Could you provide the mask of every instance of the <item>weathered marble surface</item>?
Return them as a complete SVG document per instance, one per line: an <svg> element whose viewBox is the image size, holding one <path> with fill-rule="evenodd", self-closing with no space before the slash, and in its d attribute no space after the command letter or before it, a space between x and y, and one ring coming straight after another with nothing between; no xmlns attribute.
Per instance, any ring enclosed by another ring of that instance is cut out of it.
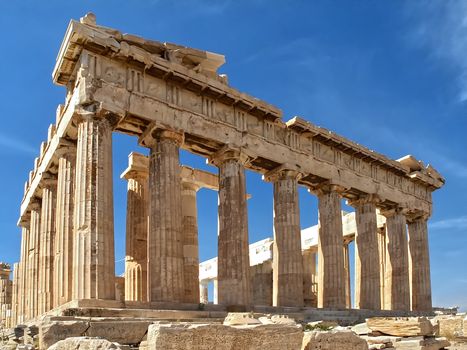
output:
<svg viewBox="0 0 467 350"><path fill-rule="evenodd" d="M302 342L303 334L301 326L269 325L255 325L236 327L214 324L198 324L176 323L169 324L157 323L149 326L147 343L149 350L231 350L236 349L261 350L265 349L272 350L296 350L300 348Z"/></svg>
<svg viewBox="0 0 467 350"><path fill-rule="evenodd" d="M362 339L354 333L350 331L331 331L327 332L314 331L310 332L305 332L301 350L368 350L368 346L366 341Z"/></svg>
<svg viewBox="0 0 467 350"><path fill-rule="evenodd" d="M366 322L368 327L373 331L389 335L405 337L416 336L422 336L433 335L434 333L433 327L430 321L425 317L396 318L388 318L377 317L373 318L369 318Z"/></svg>

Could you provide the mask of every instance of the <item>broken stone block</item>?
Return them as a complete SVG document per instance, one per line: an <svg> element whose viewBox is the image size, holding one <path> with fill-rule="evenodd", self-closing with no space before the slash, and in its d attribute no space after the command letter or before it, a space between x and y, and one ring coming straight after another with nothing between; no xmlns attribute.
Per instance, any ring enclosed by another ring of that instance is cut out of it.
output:
<svg viewBox="0 0 467 350"><path fill-rule="evenodd" d="M443 338L430 338L418 337L416 338L407 338L393 343L393 347L397 350L439 350L444 348L450 346L450 342Z"/></svg>
<svg viewBox="0 0 467 350"><path fill-rule="evenodd" d="M124 322L120 321L92 321L89 323L89 327L86 331L86 336L93 337L99 337L107 339L112 342L115 342L121 344L137 344L141 342L149 326L153 322L147 321L135 321L125 320Z"/></svg>
<svg viewBox="0 0 467 350"><path fill-rule="evenodd" d="M41 348L47 349L59 341L71 337L76 337L83 336L85 331L88 327L88 323L84 321L47 321L49 322L44 322L39 325L39 343Z"/></svg>
<svg viewBox="0 0 467 350"><path fill-rule="evenodd" d="M262 323L257 319L256 319L252 313L246 312L229 312L224 321L223 324L232 326L237 325L259 324Z"/></svg>
<svg viewBox="0 0 467 350"><path fill-rule="evenodd" d="M104 350L120 350L122 349L118 344L112 343L105 339L98 338L82 337L73 337L63 340L59 341L47 349L50 350L97 350L95 349Z"/></svg>
<svg viewBox="0 0 467 350"><path fill-rule="evenodd" d="M369 328L368 327L366 323L362 323L355 325L352 327L351 328L352 331L358 335L366 335L372 332L373 331Z"/></svg>
<svg viewBox="0 0 467 350"><path fill-rule="evenodd" d="M418 336L433 335L433 328L431 322L425 317L394 318L375 317L373 318L367 319L366 324L372 331L377 331L389 335L405 337Z"/></svg>
<svg viewBox="0 0 467 350"><path fill-rule="evenodd" d="M302 344L302 350L368 350L368 345L366 341L351 331L314 331L305 333Z"/></svg>
<svg viewBox="0 0 467 350"><path fill-rule="evenodd" d="M267 325L260 324L256 325L233 326L214 324L167 323L156 323L148 327L147 350L154 350L160 349L169 350L226 350L237 349L260 350L266 349L271 350L294 350L299 349L302 343L303 333L300 326L296 325L294 326L273 324Z"/></svg>
<svg viewBox="0 0 467 350"><path fill-rule="evenodd" d="M448 338L449 339L454 339L463 335L463 321L462 317L457 317L453 316L451 317L443 317L437 318L438 326L438 332L439 336Z"/></svg>

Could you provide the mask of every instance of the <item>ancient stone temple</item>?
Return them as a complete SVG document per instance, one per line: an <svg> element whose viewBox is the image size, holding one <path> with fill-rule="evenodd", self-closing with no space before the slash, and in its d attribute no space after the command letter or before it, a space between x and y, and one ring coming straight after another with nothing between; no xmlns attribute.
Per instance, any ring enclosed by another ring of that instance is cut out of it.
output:
<svg viewBox="0 0 467 350"><path fill-rule="evenodd" d="M0 328L3 326L10 327L12 317L11 313L12 307L12 282L10 278L11 269L9 265L0 261Z"/></svg>
<svg viewBox="0 0 467 350"><path fill-rule="evenodd" d="M53 73L53 81L67 90L65 102L57 108L55 123L51 125L25 186L19 221L22 239L20 262L15 266L13 291L12 324L31 322L44 315L71 315L66 309L99 308L99 316L107 309L142 310L146 316L154 309L198 310L200 301L206 302L206 289L200 281L198 249L197 192L201 187L218 191L218 254L216 268L216 303L211 310L250 310L268 306L270 310L293 310L306 313L310 306L341 311L350 308L349 241L355 240L356 264L355 307L379 314L430 312L431 294L427 222L432 212L432 192L444 185L444 179L435 169L410 156L393 160L299 117L284 121L280 109L228 86L228 77L217 72L224 62L223 55L142 38L96 24L94 15L90 14L77 21L71 21L61 46ZM245 170L258 171L272 186L274 230L269 264L252 269L250 265L247 198ZM130 153L128 167L121 176L128 185L124 287L115 275L112 163L112 132L134 136L149 155ZM303 187L318 199L319 225L316 229L316 244L304 250L299 216L314 213L299 213L298 187ZM219 171L212 173L180 165L179 153L182 149L206 158ZM354 208L352 239L347 238L341 205L343 198ZM271 281L269 290L257 291L269 277ZM130 315L142 315L141 310Z"/></svg>

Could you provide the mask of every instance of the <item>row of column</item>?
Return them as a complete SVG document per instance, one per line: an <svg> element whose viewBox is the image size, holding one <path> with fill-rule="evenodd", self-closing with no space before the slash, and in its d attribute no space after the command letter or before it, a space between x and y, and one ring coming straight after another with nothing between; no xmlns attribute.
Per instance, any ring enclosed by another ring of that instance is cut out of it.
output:
<svg viewBox="0 0 467 350"><path fill-rule="evenodd" d="M113 223L112 162L112 130L109 120L91 114L81 114L78 123L78 143L62 139L56 154L58 161L58 169L56 174L43 174L41 185L41 197L31 201L29 214L21 221L22 230L21 259L18 266L17 301L15 308L15 321L19 323L31 319L73 299L113 299L115 294Z"/></svg>
<svg viewBox="0 0 467 350"><path fill-rule="evenodd" d="M115 299L113 195L112 176L112 126L109 120L92 112L79 115L77 145L66 141L57 155L59 159L58 174L49 176L42 184L42 198L30 204L30 218L23 223L23 237L18 288L22 296L18 302L18 318L33 318L71 299ZM144 178L131 183L133 193L149 202L147 214L144 208L135 208L135 222L129 222L131 239L135 241L147 239L148 252L134 252L132 273L141 286L128 291L151 301L182 302L193 298L192 292L199 283L187 278L197 266L197 230L195 217L196 205L193 200L196 189L183 186L180 179L179 149L183 141L183 134L165 130L155 130L144 144L150 148L149 172L147 190L143 190ZM249 159L241 151L225 148L211 157L211 162L219 168L218 298L221 305L251 305L249 272L248 223L246 200L245 163ZM274 264L273 286L274 306L300 306L303 302L303 268L301 251L298 197L298 172L283 168L265 177L274 183ZM341 211L339 190L334 186L321 186L317 191L319 207L319 275L318 307L344 308L346 304L344 260ZM377 309L381 303L377 283L378 251L376 235L376 209L373 202L357 203L356 207L358 227L357 243L359 252L357 306ZM387 216L387 253L385 307L405 310L409 304L407 239L405 235L405 219L399 212ZM431 306L429 286L429 269L425 219L418 218L409 224L412 271L412 291L414 308ZM137 236L143 231L148 217L147 236ZM182 211L193 213L183 216Z"/></svg>

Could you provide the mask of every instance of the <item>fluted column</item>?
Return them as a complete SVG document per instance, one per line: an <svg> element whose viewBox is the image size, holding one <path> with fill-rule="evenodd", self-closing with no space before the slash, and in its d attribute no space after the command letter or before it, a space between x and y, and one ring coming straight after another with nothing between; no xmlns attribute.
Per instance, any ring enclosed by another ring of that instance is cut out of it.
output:
<svg viewBox="0 0 467 350"><path fill-rule="evenodd" d="M386 281L385 283L386 260L386 227L384 226L378 229L378 235L377 233L378 241L379 262L380 280L380 291L381 309L383 309L385 305L385 289Z"/></svg>
<svg viewBox="0 0 467 350"><path fill-rule="evenodd" d="M55 232L55 218L56 196L56 188L57 184L56 179L52 178L42 179L42 196L40 234L39 281L39 290L38 313L41 315L52 309L53 303L53 287L54 246Z"/></svg>
<svg viewBox="0 0 467 350"><path fill-rule="evenodd" d="M385 277L385 291L384 296L385 302L384 309L391 310L410 310L410 294L409 277L408 254L408 248L406 224L406 220L401 210L395 209L382 212L386 219L386 254Z"/></svg>
<svg viewBox="0 0 467 350"><path fill-rule="evenodd" d="M380 284L380 260L378 244L378 234L376 210L376 204L378 200L376 197L368 195L349 202L355 209L356 222L357 230L355 238L355 307L360 309L381 310Z"/></svg>
<svg viewBox="0 0 467 350"><path fill-rule="evenodd" d="M423 216L408 217L409 254L409 259L410 275L412 298L411 297L413 311L432 311L432 306L431 287L430 268L429 249L427 223L427 216Z"/></svg>
<svg viewBox="0 0 467 350"><path fill-rule="evenodd" d="M39 241L40 228L41 208L39 202L35 202L30 205L31 209L30 217L31 215L29 238L29 245L27 283L27 296L26 300L27 306L27 319L31 319L37 316L38 312L38 297L39 275L39 259L40 239Z"/></svg>
<svg viewBox="0 0 467 350"><path fill-rule="evenodd" d="M72 299L115 299L115 276L113 202L112 149L112 129L109 120L93 113L86 113L79 116L76 166L74 212L74 253Z"/></svg>
<svg viewBox="0 0 467 350"><path fill-rule="evenodd" d="M317 307L317 286L316 263L316 251L307 250L302 252L303 262L303 282L304 306Z"/></svg>
<svg viewBox="0 0 467 350"><path fill-rule="evenodd" d="M179 148L183 140L183 135L175 132L157 130L154 135L154 141L150 146L149 177L149 206L148 265L148 284L150 301L182 302L184 295L184 288L183 265L184 267L182 236L182 213L181 190L179 154Z"/></svg>
<svg viewBox="0 0 467 350"><path fill-rule="evenodd" d="M15 263L13 267L13 278L12 291L11 312L10 321L8 327L12 327L16 325L18 322L18 318L19 310L18 306L19 286L19 277L20 263Z"/></svg>
<svg viewBox="0 0 467 350"><path fill-rule="evenodd" d="M74 275L73 264L73 222L74 200L75 173L76 163L76 145L70 141L61 146L57 153L58 159L57 192L56 219L56 224L54 270L54 307L57 307L67 302L71 301L73 280L81 277Z"/></svg>
<svg viewBox="0 0 467 350"><path fill-rule="evenodd" d="M346 308L345 292L346 288L346 282L344 266L343 237L341 206L341 200L338 186L324 185L315 190L318 196L319 224L318 245L318 266L319 270L318 275L318 308Z"/></svg>
<svg viewBox="0 0 467 350"><path fill-rule="evenodd" d="M240 151L226 148L221 150L211 158L211 162L219 167L219 195L218 214L219 222L218 245L218 301L220 305L246 306L251 303L249 267L248 219L245 174L244 164L248 158Z"/></svg>
<svg viewBox="0 0 467 350"><path fill-rule="evenodd" d="M199 186L192 182L188 181L182 181L182 224L183 242L184 264L184 302L189 303L199 303L200 298L198 285L199 283L199 262L198 239L197 207L196 196Z"/></svg>
<svg viewBox="0 0 467 350"><path fill-rule="evenodd" d="M209 303L208 296L208 283L204 281L199 283L200 297L200 298L199 302L203 304L207 304Z"/></svg>
<svg viewBox="0 0 467 350"><path fill-rule="evenodd" d="M126 236L125 278L125 300L136 301L147 301L147 259L148 215L148 162L147 157L136 153L131 153L129 157L129 166L121 177L128 180L127 195Z"/></svg>
<svg viewBox="0 0 467 350"><path fill-rule="evenodd" d="M274 232L273 255L273 306L303 306L304 299L303 294L303 265L301 249L300 218L298 195L298 187L297 180L300 173L281 167L268 173L263 177L268 181L273 182L274 198Z"/></svg>
<svg viewBox="0 0 467 350"><path fill-rule="evenodd" d="M18 291L18 306L17 323L19 324L23 323L26 319L26 300L27 292L26 285L27 281L29 246L28 239L29 241L29 222L25 223L22 223L21 243L20 264L19 270Z"/></svg>
<svg viewBox="0 0 467 350"><path fill-rule="evenodd" d="M351 287L350 266L350 260L349 247L349 243L345 242L343 246L344 258L345 283L345 292L346 308L350 309L351 307L352 309L351 298Z"/></svg>

